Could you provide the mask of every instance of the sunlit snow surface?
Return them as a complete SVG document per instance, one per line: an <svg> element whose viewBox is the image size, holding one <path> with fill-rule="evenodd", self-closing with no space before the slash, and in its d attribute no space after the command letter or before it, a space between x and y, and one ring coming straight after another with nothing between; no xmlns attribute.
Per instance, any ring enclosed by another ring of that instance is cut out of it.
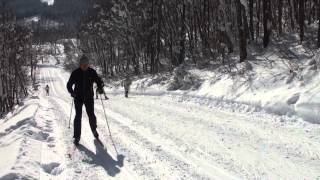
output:
<svg viewBox="0 0 320 180"><path fill-rule="evenodd" d="M167 180L186 179L320 179L320 130L319 125L310 123L294 118L272 115L263 111L247 112L235 103L216 100L200 94L204 92L209 93L213 85L216 95L230 91L227 87L230 80L224 79L225 85L219 83L215 85L205 84L198 90L198 96L179 91L172 93L166 91L160 92L161 86L156 84L158 91L151 87L144 90L136 90L136 81L133 85L132 92L127 100L120 89L107 90L110 100L103 101L115 143L120 154L124 156L124 166L120 166L119 162L108 133L102 104L100 100L95 100L95 107L100 137L107 148L107 152L95 141L89 126L87 115L83 111L81 145L77 150L72 143L72 121L71 129L67 129L72 105L72 100L65 87L70 74L61 67L57 65L54 56L45 57L44 63L40 64L37 72L40 90L25 100L23 105L17 106L13 112L0 121L0 179L50 179L67 180L72 179L83 180L92 179L99 180L118 179L122 180L135 179L163 179ZM44 88L47 84L51 87L50 96L45 95ZM290 98L290 104L296 102L295 98Z"/></svg>

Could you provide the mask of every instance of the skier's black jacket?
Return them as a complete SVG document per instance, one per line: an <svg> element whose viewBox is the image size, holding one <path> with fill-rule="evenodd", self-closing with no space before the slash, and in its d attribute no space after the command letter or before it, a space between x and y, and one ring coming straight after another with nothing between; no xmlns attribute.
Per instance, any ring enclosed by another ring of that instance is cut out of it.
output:
<svg viewBox="0 0 320 180"><path fill-rule="evenodd" d="M93 87L93 82L97 83L98 88L103 88L104 85L103 82L95 70L89 67L86 71L84 71L79 68L73 71L67 84L67 88L70 94L76 99L86 101L84 100L89 100L93 99L94 94ZM73 85L75 85L74 89Z"/></svg>

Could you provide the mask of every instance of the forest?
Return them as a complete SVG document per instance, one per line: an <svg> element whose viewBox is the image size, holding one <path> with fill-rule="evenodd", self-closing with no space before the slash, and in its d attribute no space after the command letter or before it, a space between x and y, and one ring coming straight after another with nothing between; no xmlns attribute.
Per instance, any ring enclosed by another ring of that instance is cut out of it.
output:
<svg viewBox="0 0 320 180"><path fill-rule="evenodd" d="M16 22L16 17L14 12L10 10L2 10L0 13L0 45L1 49L0 54L0 114L7 112L13 108L15 104L19 104L22 98L28 95L28 82L36 77L34 71L36 65L33 51L32 42L32 32L30 28L18 25Z"/></svg>
<svg viewBox="0 0 320 180"><path fill-rule="evenodd" d="M147 73L153 74L164 71L170 71L184 63L207 67L210 61L221 65L228 64L230 57L236 55L239 62L247 61L249 56L248 49L252 47L258 47L267 48L271 41L289 33L298 33L301 44L311 39L305 39L305 32L308 27L315 36L312 41L313 49L320 46L319 35L320 37L320 28L309 28L311 24L318 23L320 16L319 12L320 4L318 0L200 0L178 0L174 1L166 0L135 0L131 1L117 0L111 1L93 0L86 16L82 17L78 38L82 50L90 55L102 69L105 76L115 76L120 73L131 73L136 75Z"/></svg>
<svg viewBox="0 0 320 180"><path fill-rule="evenodd" d="M1 0L0 3L0 64L0 116L11 110L15 105L20 103L25 97L29 95L28 88L30 85L37 86L36 77L36 66L41 58L41 52L40 45L47 43L52 44L54 48L58 39L76 38L76 26L86 5L80 1L70 1L66 2L57 0L55 6L48 6L38 0L26 1L15 0L11 1ZM28 19L32 18L37 16L40 17L39 21L29 23ZM71 7L70 3L74 3L75 5Z"/></svg>
<svg viewBox="0 0 320 180"><path fill-rule="evenodd" d="M56 44L60 39L75 39L77 43L76 47L68 48L68 43L64 43L67 56L66 64L74 63L77 57L72 48L76 48L83 53L90 57L106 78L129 75L154 74L164 72L172 72L175 68L185 64L192 65L201 68L213 65L218 66L231 65L235 63L250 61L250 48L267 48L272 42L290 33L297 33L299 37L299 43L308 45L315 50L320 46L320 28L318 24L320 17L320 0L314 0L214 0L130 0L110 0L70 1L56 0L54 6L37 5L45 7L40 11L31 8L27 11L23 11L17 7L24 5L18 1L12 1L16 4L15 8L2 4L0 8L0 43L1 47L0 56L0 72L1 76L0 87L0 112L6 112L28 94L26 88L34 78L36 64L39 60L36 47L44 43ZM41 17L39 21L31 24L23 23L23 19L37 15ZM311 38L306 38L306 31L313 35ZM238 57L236 62L231 61L232 57ZM51 21L55 26L49 26Z"/></svg>

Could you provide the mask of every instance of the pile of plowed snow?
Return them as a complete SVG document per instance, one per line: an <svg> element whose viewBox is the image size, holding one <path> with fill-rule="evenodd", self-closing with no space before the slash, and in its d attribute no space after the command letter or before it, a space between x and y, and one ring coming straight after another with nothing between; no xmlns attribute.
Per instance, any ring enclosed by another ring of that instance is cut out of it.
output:
<svg viewBox="0 0 320 180"><path fill-rule="evenodd" d="M320 52L316 52L314 56L307 53L302 46L297 45L291 52L295 54L300 61L290 60L282 58L280 53L275 53L271 51L245 63L239 63L226 74L225 67L214 70L200 70L196 68L186 67L182 70L181 67L172 74L161 74L150 77L150 76L134 80L131 89L133 93L155 95L180 95L182 100L194 100L200 103L213 104L216 106L227 106L233 110L246 111L265 111L279 115L302 118L307 121L313 123L320 123L320 118L318 114L320 106L320 76L318 72L319 64ZM122 86L112 86L109 91L117 92ZM186 72L181 75L181 71Z"/></svg>

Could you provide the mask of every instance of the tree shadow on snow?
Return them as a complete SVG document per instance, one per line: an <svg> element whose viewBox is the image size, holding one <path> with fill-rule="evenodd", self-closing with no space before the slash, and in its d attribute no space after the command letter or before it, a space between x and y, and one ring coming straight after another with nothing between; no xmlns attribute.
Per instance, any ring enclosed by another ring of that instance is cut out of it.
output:
<svg viewBox="0 0 320 180"><path fill-rule="evenodd" d="M81 151L87 156L91 159L88 163L94 164L94 165L103 167L106 170L107 174L113 177L115 177L119 172L120 174L120 168L118 167L122 167L123 163L123 155L122 157L121 155L122 159L114 160L102 146L99 142L95 140L94 143L96 147L96 153L94 153L83 145L79 145L77 148Z"/></svg>

